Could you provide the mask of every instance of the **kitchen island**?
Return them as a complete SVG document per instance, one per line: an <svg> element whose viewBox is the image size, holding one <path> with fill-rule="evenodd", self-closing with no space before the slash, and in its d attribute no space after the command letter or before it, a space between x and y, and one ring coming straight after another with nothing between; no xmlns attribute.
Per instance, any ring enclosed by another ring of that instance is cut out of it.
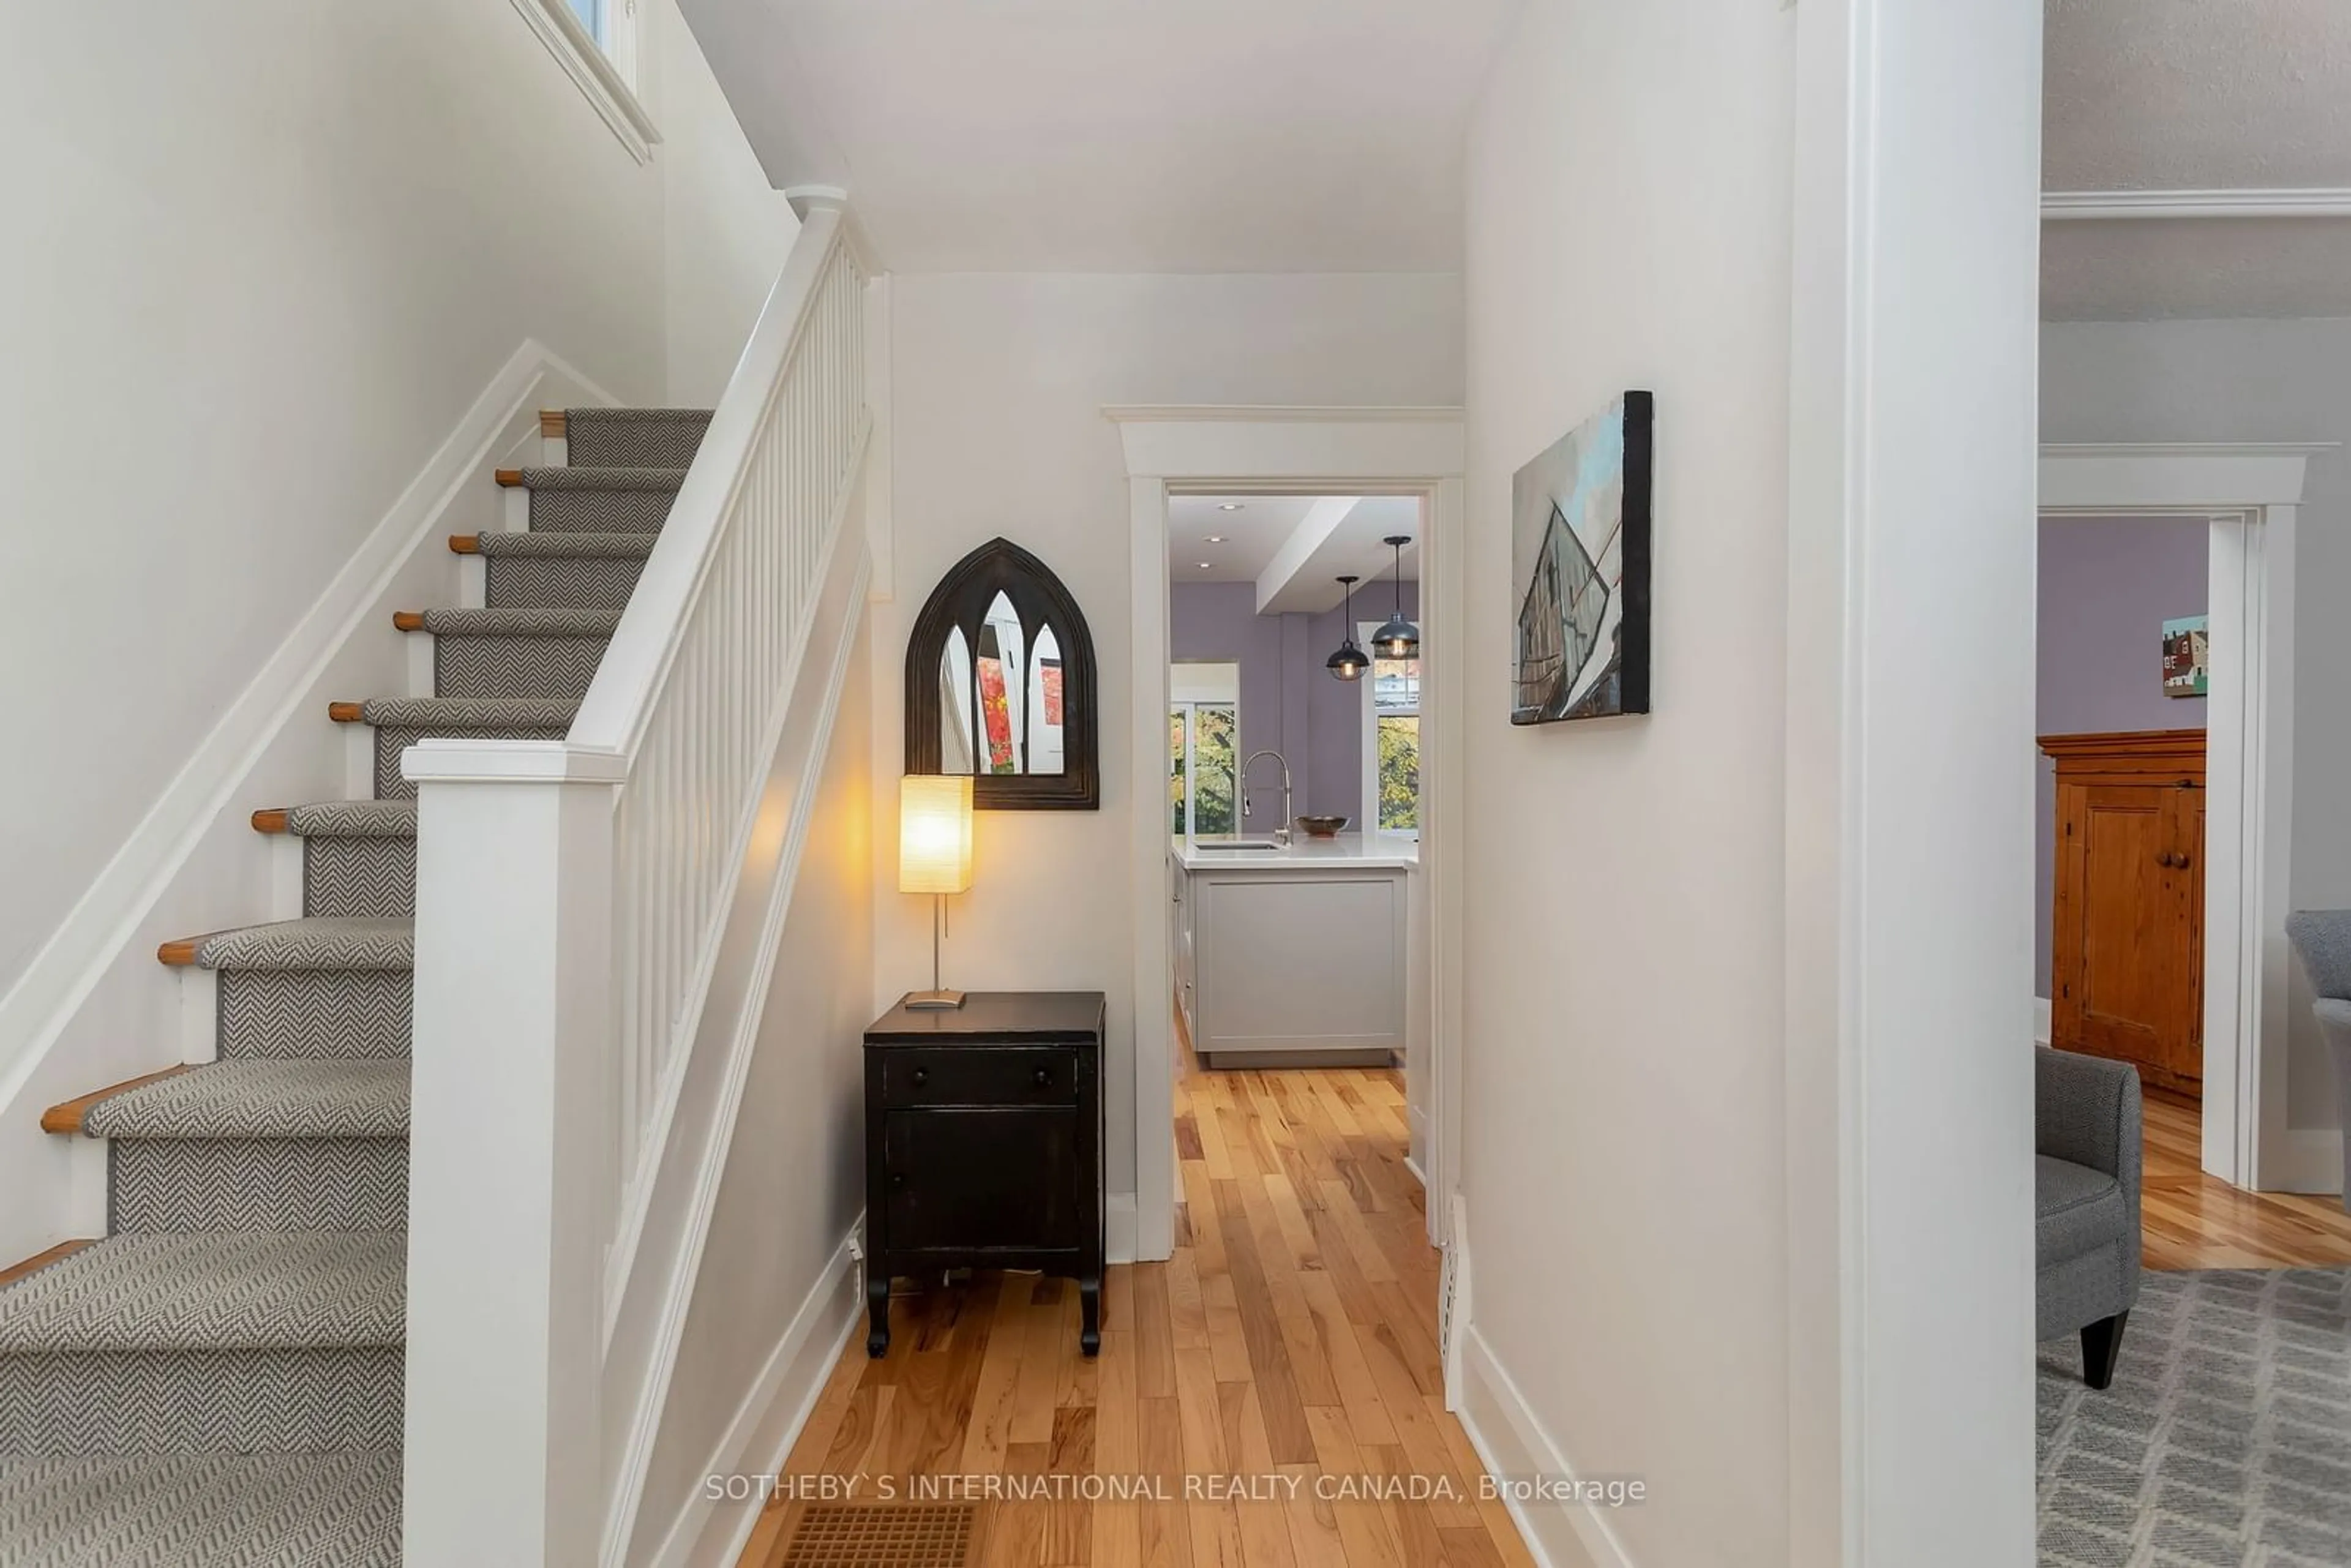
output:
<svg viewBox="0 0 2351 1568"><path fill-rule="evenodd" d="M1412 875L1419 863L1417 840L1398 835L1347 833L1328 840L1300 836L1286 846L1262 840L1178 839L1170 843L1171 935L1180 1007L1196 1054L1207 1068L1393 1064L1407 1051L1407 984Z"/></svg>

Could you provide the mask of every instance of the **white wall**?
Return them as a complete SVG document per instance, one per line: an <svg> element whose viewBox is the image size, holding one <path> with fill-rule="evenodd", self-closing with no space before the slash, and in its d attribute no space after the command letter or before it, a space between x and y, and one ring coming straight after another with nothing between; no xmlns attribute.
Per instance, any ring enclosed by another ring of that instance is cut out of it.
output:
<svg viewBox="0 0 2351 1568"><path fill-rule="evenodd" d="M1635 5L1533 0L1507 44L1471 131L1468 288L1469 364L1468 511L1463 1180L1475 1242L1475 1328L1569 1464L1583 1474L1646 1476L1656 1500L1608 1519L1630 1562L1675 1566L1786 1562L1786 1327L1780 1016L1792 21L1776 7L1687 0ZM1656 392L1654 716L1531 728L1510 726L1504 683L1511 661L1510 485L1513 470L1629 387Z"/></svg>
<svg viewBox="0 0 2351 1568"><path fill-rule="evenodd" d="M1114 1193L1134 1191L1132 941L1130 900L1128 888L1131 711L1125 612L1129 592L1128 493L1119 439L1101 408L1116 403L1430 404L1457 402L1462 389L1459 278L1444 276L900 276L893 280L893 490L896 597L874 614L876 1009L928 982L930 902L896 892L897 781L903 771L904 664L907 630L934 584L961 556L998 533L1031 549L1062 578L1090 622L1101 685L1102 809L1099 812L984 812L977 822L974 890L951 901L945 980L961 988L1098 988L1110 994L1108 1180Z"/></svg>
<svg viewBox="0 0 2351 1568"><path fill-rule="evenodd" d="M639 1557L670 1526L678 1501L703 1496L702 1479L806 1300L841 1294L827 1269L863 1207L862 1031L872 1016L872 664L862 637L855 642L775 969L660 1432L649 1469L637 1543ZM841 1345L829 1337L803 1355L829 1369ZM763 1467L774 1454L725 1456L722 1466Z"/></svg>
<svg viewBox="0 0 2351 1568"><path fill-rule="evenodd" d="M0 249L11 375L0 380L0 467L12 481L10 526L0 531L0 651L12 673L11 733L20 756L43 759L0 779L0 1186L40 1195L0 1214L0 1256L16 1257L103 1217L102 1192L68 1199L68 1150L29 1130L38 1105L178 1061L179 977L152 960L156 940L270 917L268 854L249 811L343 793L345 744L298 659L277 685L258 684L268 660L362 549L429 517L445 531L497 526L487 467L537 450L527 411L439 507L441 483L402 500L455 431L482 439L467 412L531 338L623 401L716 396L798 226L759 172L671 0L640 5L643 101L669 139L649 166L635 162L512 6L453 0L327 8L268 0L218 16L49 6L24 18L16 53L37 67L0 106L0 128L24 151L13 211L26 243ZM324 666L343 698L404 692L404 651L387 612L455 601L454 558L429 547L386 573L388 593ZM100 889L93 881L149 819L162 825ZM549 401L593 401L592 392L549 373L537 389Z"/></svg>
<svg viewBox="0 0 2351 1568"><path fill-rule="evenodd" d="M0 990L16 979L207 730L524 337L537 337L624 401L659 402L671 380L711 396L740 342L790 234L669 0L645 4L648 110L677 136L649 167L637 165L510 5L461 0L356 6L259 0L216 14L182 7L41 6L21 17L11 52L30 68L1 110L21 177L0 272L13 373L0 388L0 465L12 488L0 620L15 687L10 734L21 753L50 759L0 780L8 898L0 909ZM677 344L666 333L673 296L697 303ZM664 179L680 190L665 217Z"/></svg>
<svg viewBox="0 0 2351 1568"><path fill-rule="evenodd" d="M2351 319L2052 323L2043 329L2041 432L2046 441L2066 443L2199 440L2351 442ZM2351 779L2351 685L2328 675L2351 667L2351 617L2341 609L2351 597L2351 461L2335 452L2311 459L2296 532L2294 813L2289 896L2294 908L2351 907L2351 818L2338 808ZM2333 1129L2338 1123L2329 1061L2310 1010L2308 981L2293 965L2287 1121L2293 1129Z"/></svg>
<svg viewBox="0 0 2351 1568"><path fill-rule="evenodd" d="M656 155L664 201L665 402L674 406L710 407L717 402L797 231L798 224L782 193L772 188L674 0L640 7L648 31L643 71L664 141Z"/></svg>

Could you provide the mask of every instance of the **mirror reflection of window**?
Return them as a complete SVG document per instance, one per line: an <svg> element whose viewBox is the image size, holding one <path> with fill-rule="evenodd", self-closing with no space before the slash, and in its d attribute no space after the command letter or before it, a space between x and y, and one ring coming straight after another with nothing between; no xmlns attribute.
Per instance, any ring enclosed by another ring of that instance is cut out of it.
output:
<svg viewBox="0 0 2351 1568"><path fill-rule="evenodd" d="M1001 591L992 600L980 631L975 668L980 706L980 740L986 772L999 775L1022 774L1026 747L1025 716L1029 705L1023 634L1016 611Z"/></svg>
<svg viewBox="0 0 2351 1568"><path fill-rule="evenodd" d="M1063 665L1059 643L1050 624L1039 627L1033 652L1028 708L1030 716L1028 772L1041 775L1058 775L1063 771Z"/></svg>
<svg viewBox="0 0 2351 1568"><path fill-rule="evenodd" d="M949 776L974 773L974 737L976 731L972 690L973 666L969 647L959 628L950 630L940 661L941 772Z"/></svg>

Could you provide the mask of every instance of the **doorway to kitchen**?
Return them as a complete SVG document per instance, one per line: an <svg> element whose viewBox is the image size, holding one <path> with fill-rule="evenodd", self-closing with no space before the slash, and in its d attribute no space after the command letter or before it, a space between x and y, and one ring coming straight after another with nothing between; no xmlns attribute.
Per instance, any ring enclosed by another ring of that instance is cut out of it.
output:
<svg viewBox="0 0 2351 1568"><path fill-rule="evenodd" d="M1448 611L1461 507L1462 434L1458 410L1115 408L1130 478L1134 776L1167 779L1167 794L1139 791L1134 816L1137 1258L1169 1255L1181 1197L1173 1100L1188 965L1191 1038L1209 1072L1282 1042L1334 1047L1350 1033L1372 1034L1373 1003L1394 992L1404 1101L1399 1154L1422 1186L1426 1230L1441 1246L1447 1234L1458 1094L1458 894L1447 873L1447 829L1458 791L1446 739L1460 623ZM1228 754L1207 666L1231 664L1230 830L1200 832L1202 811L1221 830ZM1389 695L1388 729L1384 828L1380 768L1382 674ZM1400 619L1412 637L1391 636L1384 672L1379 634ZM1192 832L1176 836L1179 800Z"/></svg>
<svg viewBox="0 0 2351 1568"><path fill-rule="evenodd" d="M1361 1069L1413 1077L1412 1051L1426 992L1411 955L1417 896L1421 500L1418 497L1220 493L1171 496L1167 506L1170 948L1177 1019L1202 1070ZM1415 1171L1425 1127L1409 1139Z"/></svg>

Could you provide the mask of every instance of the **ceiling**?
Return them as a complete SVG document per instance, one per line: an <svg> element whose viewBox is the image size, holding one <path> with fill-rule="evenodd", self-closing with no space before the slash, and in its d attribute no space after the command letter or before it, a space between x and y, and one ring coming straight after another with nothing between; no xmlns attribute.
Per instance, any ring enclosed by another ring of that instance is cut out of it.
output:
<svg viewBox="0 0 2351 1568"><path fill-rule="evenodd" d="M2351 6L2341 0L2048 0L2045 12L2043 184L2050 191L2096 191L2351 188ZM2043 225L2043 318L2053 319L2351 315L2351 221L2335 218L2176 218L2057 222Z"/></svg>
<svg viewBox="0 0 2351 1568"><path fill-rule="evenodd" d="M1171 582L1254 582L1319 497L1241 496L1232 497L1174 496L1168 499L1168 538Z"/></svg>
<svg viewBox="0 0 2351 1568"><path fill-rule="evenodd" d="M1419 501L1411 497L1233 496L1172 496L1167 506L1170 583L1254 583L1260 613L1317 613L1338 605L1344 595L1335 578L1343 572L1360 576L1359 597L1373 581L1395 580L1395 553L1382 540L1396 534L1417 538L1420 532ZM1417 580L1420 552L1409 544L1403 552L1403 580Z"/></svg>
<svg viewBox="0 0 2351 1568"><path fill-rule="evenodd" d="M1461 264L1464 141L1470 110L1518 0L683 0L694 29L774 183L846 186L884 264L895 271L1452 271Z"/></svg>

